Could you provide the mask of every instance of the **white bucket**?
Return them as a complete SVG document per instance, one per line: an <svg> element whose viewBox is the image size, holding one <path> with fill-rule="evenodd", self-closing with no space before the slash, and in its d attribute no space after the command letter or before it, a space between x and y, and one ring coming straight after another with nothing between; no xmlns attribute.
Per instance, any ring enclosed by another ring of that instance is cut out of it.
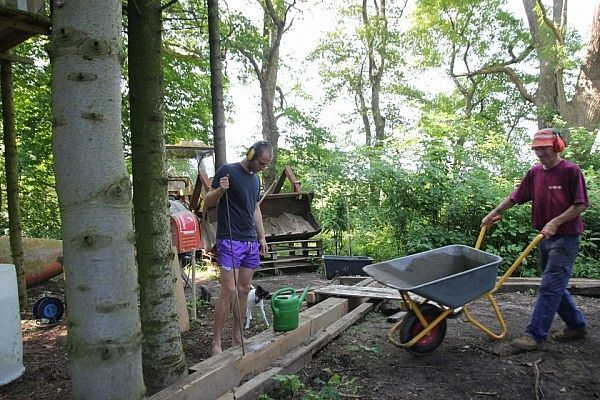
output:
<svg viewBox="0 0 600 400"><path fill-rule="evenodd" d="M0 385L4 385L18 378L25 370L22 359L23 353L23 348L20 319L18 292L15 268L13 264L0 264L0 321L2 321L2 327L0 335Z"/></svg>

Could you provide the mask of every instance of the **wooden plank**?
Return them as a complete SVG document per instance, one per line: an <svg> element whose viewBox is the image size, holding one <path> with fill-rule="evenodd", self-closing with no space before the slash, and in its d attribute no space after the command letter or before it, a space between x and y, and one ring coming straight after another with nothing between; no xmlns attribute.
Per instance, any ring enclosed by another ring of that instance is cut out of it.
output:
<svg viewBox="0 0 600 400"><path fill-rule="evenodd" d="M592 297L600 297L600 280L576 278L572 278L569 282L568 288L571 294ZM499 288L498 292L513 292L527 290L536 290L539 286L542 278L527 278L511 277Z"/></svg>
<svg viewBox="0 0 600 400"><path fill-rule="evenodd" d="M34 60L32 58L19 56L9 53L1 52L0 55L0 60L4 60L26 64L30 64L32 65L34 64Z"/></svg>
<svg viewBox="0 0 600 400"><path fill-rule="evenodd" d="M366 277L362 276L339 276L338 279L341 285L345 285L352 286L350 285L366 286L374 282L375 281L371 278Z"/></svg>
<svg viewBox="0 0 600 400"><path fill-rule="evenodd" d="M154 400L163 399L179 399L212 400L225 394L240 383L247 376L263 372L273 361L289 353L318 331L324 329L340 319L348 313L348 299L331 298L300 313L299 327L289 332L280 333L269 330L261 333L245 341L246 354L242 356L242 350L240 346L228 349L221 353L191 367L192 373L180 381L150 397Z"/></svg>
<svg viewBox="0 0 600 400"><path fill-rule="evenodd" d="M303 239L303 240L283 241L278 241L268 242L268 245L277 245L284 244L286 245L290 243L314 243L321 242L321 240L319 239Z"/></svg>
<svg viewBox="0 0 600 400"><path fill-rule="evenodd" d="M174 256L171 263L172 270L172 274L176 277L175 290L176 288L177 305L178 321L180 332L185 332L189 331L190 327L189 315L186 302L184 290L184 286L183 279L181 275L180 266L177 253L177 249L173 246L172 249ZM191 290L195 290L194 286Z"/></svg>
<svg viewBox="0 0 600 400"><path fill-rule="evenodd" d="M307 304L313 304L318 303L331 296L331 294L323 293L316 293L317 290L322 288L327 290L331 285L327 285L320 288L316 288L311 291L307 294L306 300ZM359 287L364 286L368 286L379 285L372 278L356 277L342 277L341 282L345 278L360 278L360 280L356 279L345 279L351 283L349 284L344 284L341 286L350 286L350 285ZM354 309L358 305L370 299L367 297L350 297L350 309Z"/></svg>
<svg viewBox="0 0 600 400"><path fill-rule="evenodd" d="M406 314L406 311L400 311L396 313L387 317L387 322L394 323L395 323L403 319Z"/></svg>
<svg viewBox="0 0 600 400"><path fill-rule="evenodd" d="M315 242L283 242L281 243L269 243L269 252L272 253L277 251L294 250L322 250L322 247Z"/></svg>
<svg viewBox="0 0 600 400"><path fill-rule="evenodd" d="M276 362L273 367L258 375L220 398L219 400L227 400L231 399L242 400L256 399L259 395L272 387L274 383L272 379L275 375L282 374L293 374L299 371L312 360L314 354L338 336L345 330L374 308L374 304L370 303L364 303L340 319L330 326L320 331L295 350Z"/></svg>
<svg viewBox="0 0 600 400"><path fill-rule="evenodd" d="M363 286L330 285L325 287L314 290L318 294L324 294L332 296L345 297L365 297L377 299L402 300L401 299L398 289Z"/></svg>
<svg viewBox="0 0 600 400"><path fill-rule="evenodd" d="M312 256L281 256L276 259L271 259L261 260L261 265L264 265L280 263L290 263L298 261L306 261L306 259Z"/></svg>
<svg viewBox="0 0 600 400"><path fill-rule="evenodd" d="M280 269L299 268L316 268L315 264L309 263L303 263L297 262L299 263L280 264L276 264L272 266L265 267L261 267L259 271L261 272L268 271L275 271Z"/></svg>
<svg viewBox="0 0 600 400"><path fill-rule="evenodd" d="M353 286L358 287L364 287L369 286L374 287L372 286L379 284L371 278L365 278L363 277L360 281L356 282Z"/></svg>
<svg viewBox="0 0 600 400"><path fill-rule="evenodd" d="M14 29L19 31L28 33L37 34L50 35L49 26L45 25L41 25L33 24L29 22L25 22L16 18L12 18L8 17L0 16L0 26Z"/></svg>

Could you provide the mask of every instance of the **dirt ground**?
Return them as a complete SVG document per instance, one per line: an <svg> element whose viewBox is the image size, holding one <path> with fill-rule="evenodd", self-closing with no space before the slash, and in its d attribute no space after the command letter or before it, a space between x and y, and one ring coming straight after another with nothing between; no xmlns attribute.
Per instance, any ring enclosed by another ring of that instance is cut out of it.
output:
<svg viewBox="0 0 600 400"><path fill-rule="evenodd" d="M509 329L508 338L495 342L467 321L461 313L447 321L446 338L435 351L422 356L416 356L388 342L387 333L392 324L386 320L397 305L392 302L369 314L316 354L312 362L297 374L303 386L293 397L299 399L306 393L321 394L315 398L402 399L596 399L600 398L600 298L576 297L588 321L589 335L583 340L567 344L549 341L543 350L531 352L515 352L508 341L523 332L534 300L533 293L498 293L497 299ZM64 319L57 325L50 327L39 326L28 311L22 315L25 373L18 379L0 388L0 399L68 399L71 388L68 360L63 346L67 328ZM201 282L211 290L212 299L198 308L198 321L182 338L188 365L193 365L209 357L212 334L212 311L219 291L217 281ZM258 276L255 281L271 291L284 287L302 288L309 284L314 288L331 282L314 272ZM29 295L32 306L45 290L57 296L63 295L63 278L57 277L42 286L30 289ZM495 329L495 319L487 302L475 301L468 309L484 323ZM266 328L259 319L255 319L247 338ZM283 396L273 391L270 396L276 400ZM555 321L554 329L562 328L562 322ZM230 324L226 328L226 338L230 337ZM265 309L269 318L271 314L268 302Z"/></svg>

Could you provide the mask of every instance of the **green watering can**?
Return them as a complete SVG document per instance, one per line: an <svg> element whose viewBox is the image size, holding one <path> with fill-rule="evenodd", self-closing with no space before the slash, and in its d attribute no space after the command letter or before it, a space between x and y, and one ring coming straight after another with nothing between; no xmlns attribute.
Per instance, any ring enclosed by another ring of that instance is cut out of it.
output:
<svg viewBox="0 0 600 400"><path fill-rule="evenodd" d="M274 331L281 332L290 331L298 327L299 321L299 309L308 291L309 287L308 285L300 297L297 296L293 288L283 288L276 291L271 297L271 306L273 313L273 327Z"/></svg>

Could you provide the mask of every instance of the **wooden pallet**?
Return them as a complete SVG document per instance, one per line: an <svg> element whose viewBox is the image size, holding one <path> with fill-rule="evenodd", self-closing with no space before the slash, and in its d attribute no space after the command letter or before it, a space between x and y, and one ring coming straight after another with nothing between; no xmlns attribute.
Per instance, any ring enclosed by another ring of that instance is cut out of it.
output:
<svg viewBox="0 0 600 400"><path fill-rule="evenodd" d="M317 268L321 265L323 252L321 239L309 239L305 240L283 241L268 243L268 251L266 256L262 257L261 262L261 271L272 271L277 272L281 269L298 268Z"/></svg>

